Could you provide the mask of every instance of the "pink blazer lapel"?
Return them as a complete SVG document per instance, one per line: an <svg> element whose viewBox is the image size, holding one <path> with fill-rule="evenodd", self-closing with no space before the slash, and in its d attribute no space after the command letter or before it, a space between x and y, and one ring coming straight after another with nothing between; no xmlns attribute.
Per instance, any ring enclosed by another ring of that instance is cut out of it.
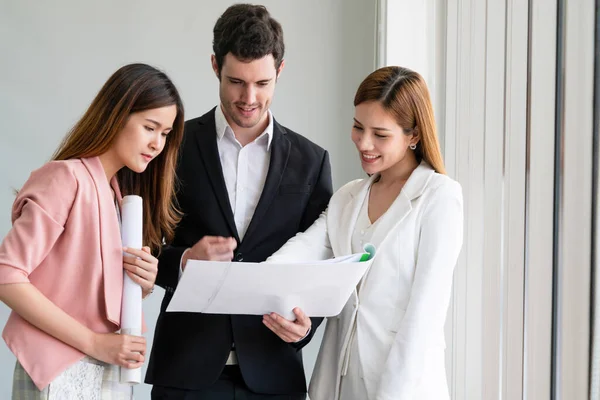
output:
<svg viewBox="0 0 600 400"><path fill-rule="evenodd" d="M100 220L99 224L101 243L101 250L103 270L105 306L107 319L120 327L120 319L123 284L123 261L121 235L113 197L110 189L112 185L119 204L121 203L121 195L116 178L114 176L109 185L104 170L98 157L81 159L92 177L97 190Z"/></svg>

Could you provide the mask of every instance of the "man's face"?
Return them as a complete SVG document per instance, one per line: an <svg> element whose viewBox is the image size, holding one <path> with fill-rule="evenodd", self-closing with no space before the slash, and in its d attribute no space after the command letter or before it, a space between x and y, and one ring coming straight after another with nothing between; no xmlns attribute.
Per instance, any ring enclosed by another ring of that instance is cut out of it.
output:
<svg viewBox="0 0 600 400"><path fill-rule="evenodd" d="M275 67L273 55L268 55L262 58L251 61L240 61L229 52L224 59L220 77L220 100L223 106L223 111L228 120L241 128L253 128L266 120L269 107L273 98L276 81L283 68L283 61L278 71ZM212 59L213 69L219 78L216 60L213 54Z"/></svg>

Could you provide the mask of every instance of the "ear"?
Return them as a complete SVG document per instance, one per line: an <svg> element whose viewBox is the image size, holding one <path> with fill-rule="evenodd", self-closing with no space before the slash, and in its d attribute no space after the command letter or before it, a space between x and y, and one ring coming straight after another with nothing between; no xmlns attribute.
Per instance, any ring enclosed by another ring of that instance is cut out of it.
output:
<svg viewBox="0 0 600 400"><path fill-rule="evenodd" d="M420 142L421 138L420 129L419 131L418 127L415 127L412 132L411 135L410 144L412 144L416 145Z"/></svg>
<svg viewBox="0 0 600 400"><path fill-rule="evenodd" d="M216 57L213 53L213 55L211 55L211 62L212 68L217 78L220 80L220 75L216 59Z"/></svg>
<svg viewBox="0 0 600 400"><path fill-rule="evenodd" d="M280 75L284 68L285 64L285 60L282 60L282 61L277 71L276 80L276 81L278 80Z"/></svg>

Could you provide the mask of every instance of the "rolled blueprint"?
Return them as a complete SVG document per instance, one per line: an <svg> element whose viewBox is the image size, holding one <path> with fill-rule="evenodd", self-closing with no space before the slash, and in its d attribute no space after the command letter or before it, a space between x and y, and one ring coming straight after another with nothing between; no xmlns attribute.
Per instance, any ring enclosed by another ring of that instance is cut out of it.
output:
<svg viewBox="0 0 600 400"><path fill-rule="evenodd" d="M126 274L124 269L124 277L121 316L121 334L125 334L138 336L142 336L142 288L136 283ZM131 195L123 197L121 211L121 226L122 242L123 246L135 249L142 249L143 227L143 205L141 196ZM141 382L141 368L133 369L128 369L121 366L120 377L121 383L137 384Z"/></svg>

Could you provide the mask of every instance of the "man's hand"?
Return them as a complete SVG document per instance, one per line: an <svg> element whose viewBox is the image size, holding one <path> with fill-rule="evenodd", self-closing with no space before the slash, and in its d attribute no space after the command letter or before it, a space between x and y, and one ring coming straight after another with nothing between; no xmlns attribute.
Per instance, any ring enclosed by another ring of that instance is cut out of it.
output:
<svg viewBox="0 0 600 400"><path fill-rule="evenodd" d="M296 307L293 311L296 317L296 321L290 321L275 313L268 314L263 316L263 323L272 331L283 340L288 343L295 343L303 339L308 333L311 326L311 321L300 308Z"/></svg>
<svg viewBox="0 0 600 400"><path fill-rule="evenodd" d="M182 259L182 270L184 269L188 259L196 260L217 261L231 261L233 258L233 251L237 246L236 238L229 237L229 238L213 236L204 236L203 238L185 252Z"/></svg>

